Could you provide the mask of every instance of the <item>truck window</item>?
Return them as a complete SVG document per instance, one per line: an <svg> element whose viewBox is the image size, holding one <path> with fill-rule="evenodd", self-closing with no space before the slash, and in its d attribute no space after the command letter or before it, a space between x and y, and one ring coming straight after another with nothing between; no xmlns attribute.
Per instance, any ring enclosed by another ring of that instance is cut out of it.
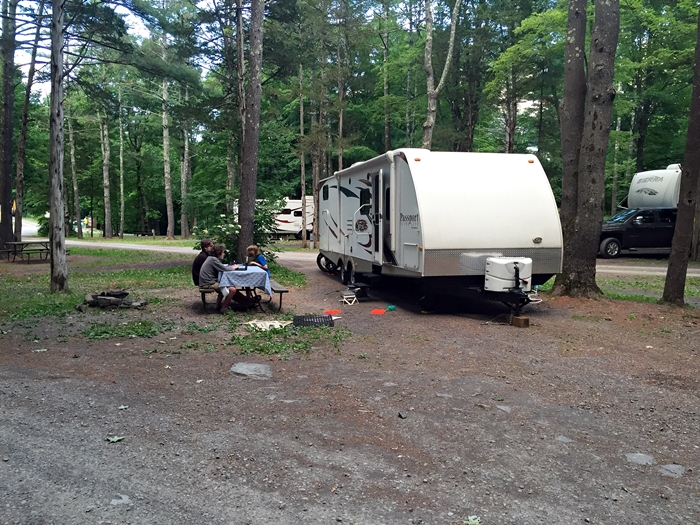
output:
<svg viewBox="0 0 700 525"><path fill-rule="evenodd" d="M659 221L662 223L676 223L677 210L667 209L669 210L659 210Z"/></svg>
<svg viewBox="0 0 700 525"><path fill-rule="evenodd" d="M647 210L639 213L635 218L636 221L643 223L653 223L654 221L654 215L653 211L649 210Z"/></svg>

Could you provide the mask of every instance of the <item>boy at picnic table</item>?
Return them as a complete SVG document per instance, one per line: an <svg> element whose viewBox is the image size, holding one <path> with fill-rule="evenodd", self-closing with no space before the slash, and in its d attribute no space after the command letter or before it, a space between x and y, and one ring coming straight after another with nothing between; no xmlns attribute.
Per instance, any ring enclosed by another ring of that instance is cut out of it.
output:
<svg viewBox="0 0 700 525"><path fill-rule="evenodd" d="M257 301L249 298L233 287L222 287L218 281L218 274L225 271L236 270L239 265L226 265L222 262L225 252L225 246L218 244L213 247L212 254L206 259L201 268L199 276L199 283L200 288L211 288L216 290L218 295L216 307L222 314L226 312L232 300L246 307L255 305Z"/></svg>
<svg viewBox="0 0 700 525"><path fill-rule="evenodd" d="M268 273L268 278L270 275L270 273L266 258L264 256L261 252L258 246L254 245L250 245L247 249L248 264L251 265L260 267Z"/></svg>

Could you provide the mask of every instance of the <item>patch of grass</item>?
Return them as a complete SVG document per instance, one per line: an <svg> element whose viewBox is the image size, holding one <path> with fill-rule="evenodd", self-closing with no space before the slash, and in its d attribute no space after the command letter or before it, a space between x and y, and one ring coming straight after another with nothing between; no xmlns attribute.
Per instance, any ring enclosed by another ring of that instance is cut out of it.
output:
<svg viewBox="0 0 700 525"><path fill-rule="evenodd" d="M655 303L659 301L659 297L650 296L638 294L627 294L602 290L605 296L611 299L623 301L627 301L649 303Z"/></svg>
<svg viewBox="0 0 700 525"><path fill-rule="evenodd" d="M186 327L181 333L187 335L192 335L196 333L209 333L218 330L219 326L219 323L215 323L210 326L205 325L201 326L195 323L189 323Z"/></svg>
<svg viewBox="0 0 700 525"><path fill-rule="evenodd" d="M268 266L270 270L272 278L284 286L302 287L306 287L306 277L303 273L292 270L274 262L270 262Z"/></svg>
<svg viewBox="0 0 700 525"><path fill-rule="evenodd" d="M140 321L133 321L125 323L114 324L105 322L96 323L80 332L89 339L107 339L115 337L142 337L149 338L172 329L173 325L172 321L161 322L156 326L151 320L144 320Z"/></svg>
<svg viewBox="0 0 700 525"><path fill-rule="evenodd" d="M180 261L184 263L190 263L196 254L193 250L193 255L178 253L149 251L145 250L99 248L69 247L71 255L87 256L94 259L86 263L77 261L71 264L71 268L87 268L96 266L113 265L121 265L160 262L171 262Z"/></svg>
<svg viewBox="0 0 700 525"><path fill-rule="evenodd" d="M338 351L341 342L351 336L351 332L345 328L317 327L288 327L263 331L250 328L247 335L233 335L232 340L241 350L242 354L258 353L270 355L288 355L292 353L306 354L311 351L313 344L322 341Z"/></svg>

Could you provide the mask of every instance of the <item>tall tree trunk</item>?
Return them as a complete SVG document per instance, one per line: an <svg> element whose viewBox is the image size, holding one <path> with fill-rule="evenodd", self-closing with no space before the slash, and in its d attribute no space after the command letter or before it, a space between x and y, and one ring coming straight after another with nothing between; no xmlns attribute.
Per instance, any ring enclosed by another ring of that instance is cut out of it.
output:
<svg viewBox="0 0 700 525"><path fill-rule="evenodd" d="M246 99L245 138L243 149L243 162L241 176L241 192L239 202L239 223L241 227L239 234L239 242L237 252L238 260L245 260L247 246L253 243L254 215L257 181L259 135L260 120L261 86L263 43L264 0L252 0L249 30L249 74Z"/></svg>
<svg viewBox="0 0 700 525"><path fill-rule="evenodd" d="M110 169L110 159L111 151L107 115L102 116L98 110L98 119L100 130L100 134L102 154L103 187L104 205L104 217L103 234L105 238L113 238L112 223L111 200Z"/></svg>
<svg viewBox="0 0 700 525"><path fill-rule="evenodd" d="M587 25L586 20L587 0L569 0L566 44L565 51L565 68L563 94L560 110L562 165L562 187L560 217L563 235L563 272L556 278L553 293L564 294L568 291L569 281L567 277L573 270L568 263L572 260L573 247L572 242L575 230L575 221L578 205L579 169L580 148L583 130L586 94L585 58L586 29Z"/></svg>
<svg viewBox="0 0 700 525"><path fill-rule="evenodd" d="M24 101L21 120L21 125L17 151L15 191L15 200L16 206L14 222L14 238L19 241L21 240L23 209L24 173L24 168L26 157L26 147L28 131L28 118L31 94L35 72L36 58L44 14L44 0L40 0L36 24L36 28L27 77Z"/></svg>
<svg viewBox="0 0 700 525"><path fill-rule="evenodd" d="M613 170L613 177L611 191L611 206L610 210L611 215L614 215L616 211L616 206L619 174L618 161L620 145L619 140L619 133L621 129L621 118L619 115L616 122L616 133L614 149Z"/></svg>
<svg viewBox="0 0 700 525"><path fill-rule="evenodd" d="M236 164L236 143L234 133L230 132L228 137L227 150L227 171L226 194L226 209L228 214L232 214L234 211L234 202L235 204L234 194L237 162Z"/></svg>
<svg viewBox="0 0 700 525"><path fill-rule="evenodd" d="M588 67L586 106L579 160L579 182L577 200L577 212L574 224L574 232L571 244L571 260L567 262L568 273L564 273L567 283L567 294L574 296L594 297L602 294L596 283L596 258L604 210L605 166L613 102L615 93L613 86L614 61L619 34L619 0L595 0L595 21L591 37L590 57Z"/></svg>
<svg viewBox="0 0 700 525"><path fill-rule="evenodd" d="M77 232L78 238L83 239L82 216L80 208L80 203L78 187L76 162L75 151L75 145L72 119L69 111L70 105L66 111L66 119L68 126L70 159L71 167L71 176L73 191L73 197L74 215L76 216L77 224Z"/></svg>
<svg viewBox="0 0 700 525"><path fill-rule="evenodd" d="M164 183L166 203L167 224L166 239L170 240L174 240L175 225L174 208L172 194L170 154L169 125L168 88L168 80L164 78L162 86L162 125L163 147L164 177Z"/></svg>
<svg viewBox="0 0 700 525"><path fill-rule="evenodd" d="M385 151L391 150L391 123L389 107L389 82L388 78L389 54L389 0L384 0L383 4L384 12L383 20L384 24L384 33L383 37L384 42L383 57L383 84L384 106L384 133Z"/></svg>
<svg viewBox="0 0 700 525"><path fill-rule="evenodd" d="M135 172L137 196L139 207L140 231L145 232L149 230L150 226L148 217L149 211L148 201L143 186L143 178L142 173L143 159L141 153L141 148L138 149L135 161Z"/></svg>
<svg viewBox="0 0 700 525"><path fill-rule="evenodd" d="M452 11L450 37L447 56L440 80L436 88L432 60L433 36L433 20L431 0L425 0L426 18L426 38L424 60L424 68L427 78L427 100L428 98L426 119L423 125L423 136L422 147L426 149L430 149L432 144L432 138L436 120L437 104L439 94L443 88L451 65L453 52L456 29L458 22L458 16L461 0L456 0L455 5Z"/></svg>
<svg viewBox="0 0 700 525"><path fill-rule="evenodd" d="M183 152L181 166L181 239L189 239L188 198L187 196L190 167L190 153L189 132L188 127L190 122L185 118L183 121L182 135L183 145ZM188 87L185 85L185 104L188 105Z"/></svg>
<svg viewBox="0 0 700 525"><path fill-rule="evenodd" d="M690 110L681 180L677 219L664 289L661 302L684 306L684 292L689 255L693 241L697 244L698 238L693 239L693 226L697 205L698 182L700 175L700 150L697 145L697 139L700 135L700 12L699 10L697 36L695 52L694 73Z"/></svg>
<svg viewBox="0 0 700 525"><path fill-rule="evenodd" d="M302 248L309 248L309 242L307 236L306 182L305 163L304 140L305 131L304 128L304 104L303 81L303 65L299 64L299 93L300 115L300 181L302 208Z"/></svg>
<svg viewBox="0 0 700 525"><path fill-rule="evenodd" d="M51 66L50 71L51 85L50 108L50 159L49 164L50 184L49 193L50 219L49 223L50 241L50 289L51 293L68 291L68 268L67 263L64 225L63 180L64 133L63 126L63 57L64 35L64 0L54 0L52 4L51 45Z"/></svg>
<svg viewBox="0 0 700 525"><path fill-rule="evenodd" d="M517 115L517 97L515 91L515 79L512 67L509 73L505 91L504 112L505 133L504 150L505 153L514 153L514 144Z"/></svg>
<svg viewBox="0 0 700 525"><path fill-rule="evenodd" d="M2 60L2 114L0 115L2 144L0 146L0 243L12 241L13 236L12 217L12 186L14 111L14 76L15 70L14 61L16 30L16 24L15 17L18 0L2 0L2 35L0 39L0 52Z"/></svg>
<svg viewBox="0 0 700 525"><path fill-rule="evenodd" d="M243 8L243 0L237 0L236 21L236 59L238 94L238 113L241 129L241 134L240 138L241 150L244 149L246 128L246 87L244 49L244 37L243 18L242 14ZM238 158L242 162L242 151Z"/></svg>
<svg viewBox="0 0 700 525"><path fill-rule="evenodd" d="M120 211L119 239L123 239L124 235L125 217L125 203L124 180L124 146L123 123L122 93L120 84L118 91L119 115L118 117L119 137L119 161Z"/></svg>

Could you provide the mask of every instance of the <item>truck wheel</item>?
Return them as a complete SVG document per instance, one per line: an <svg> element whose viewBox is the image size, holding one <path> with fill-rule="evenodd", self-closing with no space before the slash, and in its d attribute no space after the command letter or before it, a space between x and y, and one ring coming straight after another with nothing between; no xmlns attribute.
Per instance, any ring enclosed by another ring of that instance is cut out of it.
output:
<svg viewBox="0 0 700 525"><path fill-rule="evenodd" d="M621 251L621 245L619 240L615 238L607 238L602 241L600 245L600 252L603 258L609 258L607 259L615 258L619 256Z"/></svg>

